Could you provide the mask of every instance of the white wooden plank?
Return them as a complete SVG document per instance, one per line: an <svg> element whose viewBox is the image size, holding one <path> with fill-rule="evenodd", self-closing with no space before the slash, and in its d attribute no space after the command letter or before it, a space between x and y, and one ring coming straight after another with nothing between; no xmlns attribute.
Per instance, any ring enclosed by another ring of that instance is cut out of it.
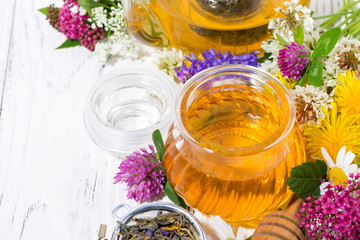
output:
<svg viewBox="0 0 360 240"><path fill-rule="evenodd" d="M15 7L17 0L12 1L5 1L1 2L0 15L0 27L2 34L0 34L0 118L1 116L1 111L2 99L7 70L8 56L11 43L12 32L13 28L13 19Z"/></svg>
<svg viewBox="0 0 360 240"><path fill-rule="evenodd" d="M326 15L337 12L343 5L343 1L341 0L312 0L309 7L313 12L314 10L314 16L321 16Z"/></svg>
<svg viewBox="0 0 360 240"><path fill-rule="evenodd" d="M110 214L113 207L121 201L135 204L125 199L123 185L112 186L112 181L118 162L117 158L101 150L89 140L84 129L82 116L84 99L91 85L99 78L104 69L86 49L53 50L65 40L62 35L51 29L41 14L35 11L43 6L44 1L25 1L17 5L14 23L13 41L10 51L6 87L4 92L3 111L0 125L3 130L0 145L0 191L1 195L0 212L0 231L3 239L89 239L96 236L97 226L102 222L113 223Z"/></svg>

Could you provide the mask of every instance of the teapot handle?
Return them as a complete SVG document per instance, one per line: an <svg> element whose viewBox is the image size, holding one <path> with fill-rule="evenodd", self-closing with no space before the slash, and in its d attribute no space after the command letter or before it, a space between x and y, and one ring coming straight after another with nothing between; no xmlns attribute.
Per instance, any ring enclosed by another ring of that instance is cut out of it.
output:
<svg viewBox="0 0 360 240"><path fill-rule="evenodd" d="M115 220L121 221L121 219L117 214L117 213L120 209L125 208L130 211L133 209L128 205L123 203L124 204L121 204L114 208L112 212L112 216L113 216Z"/></svg>

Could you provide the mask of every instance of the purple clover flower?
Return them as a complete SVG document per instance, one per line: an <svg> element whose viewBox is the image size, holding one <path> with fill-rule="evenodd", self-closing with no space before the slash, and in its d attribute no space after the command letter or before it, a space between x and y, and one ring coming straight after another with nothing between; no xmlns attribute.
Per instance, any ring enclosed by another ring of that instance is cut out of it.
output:
<svg viewBox="0 0 360 240"><path fill-rule="evenodd" d="M185 60L180 68L181 69L175 69L178 78L180 82L184 83L195 74L200 72L206 69L214 66L230 64L239 64L248 65L256 67L259 67L260 65L257 60L259 58L254 51L250 54L238 55L240 56L233 55L229 52L221 53L219 50L217 54L213 48L202 53L201 54L204 60L197 59L194 53L190 54L190 57L185 57L185 59L192 64L188 67L186 67L190 64L185 64Z"/></svg>
<svg viewBox="0 0 360 240"><path fill-rule="evenodd" d="M343 239L356 240L360 239L360 172L355 175L350 173L347 188L340 185L333 186L332 184L327 185L324 195L317 197L308 197L305 202L301 205L300 213L296 217L301 219L301 222L299 226L304 228L308 239L325 239L329 240L334 239Z"/></svg>
<svg viewBox="0 0 360 240"><path fill-rule="evenodd" d="M142 202L157 196L161 192L163 192L165 181L165 177L161 160L156 156L154 146L149 145L150 152L143 148L138 151L133 152L131 155L127 156L125 160L121 163L119 167L120 171L116 175L114 178L115 180L114 184L120 182L128 183L127 184L129 188L127 196L128 199L133 199L138 202L140 201Z"/></svg>
<svg viewBox="0 0 360 240"><path fill-rule="evenodd" d="M291 81L296 80L300 80L309 62L308 53L305 49L305 46L299 44L295 42L293 42L289 45L285 45L286 48L283 49L279 51L279 57L277 58L277 62L283 76L287 76Z"/></svg>

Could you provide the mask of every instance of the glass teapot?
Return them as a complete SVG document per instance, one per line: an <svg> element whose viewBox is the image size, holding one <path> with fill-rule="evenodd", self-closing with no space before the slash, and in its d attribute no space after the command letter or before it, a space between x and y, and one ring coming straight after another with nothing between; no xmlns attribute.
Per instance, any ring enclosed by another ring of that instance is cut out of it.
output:
<svg viewBox="0 0 360 240"><path fill-rule="evenodd" d="M212 48L223 51L230 51L234 54L239 54L259 50L262 42L269 37L267 29L269 20L277 16L274 9L284 4L285 0L181 0L123 0L126 21L130 31L136 39L156 47L165 47L172 46L186 51L195 52L200 52ZM300 4L305 5L309 5L310 0L300 0Z"/></svg>

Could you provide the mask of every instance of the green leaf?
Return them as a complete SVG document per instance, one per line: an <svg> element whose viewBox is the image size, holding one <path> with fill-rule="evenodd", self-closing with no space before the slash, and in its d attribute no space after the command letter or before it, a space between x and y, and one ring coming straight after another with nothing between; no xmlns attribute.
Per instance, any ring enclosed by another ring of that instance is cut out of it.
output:
<svg viewBox="0 0 360 240"><path fill-rule="evenodd" d="M68 39L58 47L55 49L61 49L68 48L72 47L81 46L81 43L79 41L75 40L70 40Z"/></svg>
<svg viewBox="0 0 360 240"><path fill-rule="evenodd" d="M46 7L44 8L43 8L37 10L45 15L48 15L47 9L49 8Z"/></svg>
<svg viewBox="0 0 360 240"><path fill-rule="evenodd" d="M264 56L260 58L259 58L256 60L260 63L266 62L264 61L267 60L273 61L272 57L270 60L270 58L272 54L273 53L268 52L264 52Z"/></svg>
<svg viewBox="0 0 360 240"><path fill-rule="evenodd" d="M273 60L271 59L269 58L273 55L272 54L271 52L264 52L264 57L269 60Z"/></svg>
<svg viewBox="0 0 360 240"><path fill-rule="evenodd" d="M171 201L180 206L184 208L187 208L187 206L183 199L176 193L169 181L166 181L166 183L164 189L165 194L166 194ZM165 154L164 145L164 144L161 133L158 129L153 132L152 137L158 155L160 160L163 162L164 152ZM165 173L166 176L166 171L164 171Z"/></svg>
<svg viewBox="0 0 360 240"><path fill-rule="evenodd" d="M285 41L287 40L285 40L278 34L276 34L276 37L279 42L280 42L283 47L286 47L284 46L290 44Z"/></svg>
<svg viewBox="0 0 360 240"><path fill-rule="evenodd" d="M91 9L96 7L101 6L98 3L93 0L79 0L79 5L84 8L87 12L88 13L90 14L91 13Z"/></svg>
<svg viewBox="0 0 360 240"><path fill-rule="evenodd" d="M304 73L299 81L297 81L294 87L294 89L296 85L298 85L303 86L306 81L308 77L308 75L309 67L307 67Z"/></svg>
<svg viewBox="0 0 360 240"><path fill-rule="evenodd" d="M312 56L313 58L317 58L326 57L331 51L334 47L338 40L340 36L341 32L340 28L334 28L329 30L320 36L319 40L316 42Z"/></svg>
<svg viewBox="0 0 360 240"><path fill-rule="evenodd" d="M112 5L114 2L110 0L98 0L97 3L99 4L108 5ZM121 5L121 2L120 3Z"/></svg>
<svg viewBox="0 0 360 240"><path fill-rule="evenodd" d="M322 85L322 78L323 66L321 62L317 60L312 60L312 62L310 64L308 78L308 80L311 85L318 86L318 87Z"/></svg>
<svg viewBox="0 0 360 240"><path fill-rule="evenodd" d="M153 141L158 154L161 161L163 161L164 154L165 152L164 148L164 144L161 133L158 129L154 131L152 135L152 139Z"/></svg>
<svg viewBox="0 0 360 240"><path fill-rule="evenodd" d="M300 26L299 25L296 29L296 31L294 35L294 38L295 42L296 42L301 45L303 44L304 40L304 35L303 28Z"/></svg>
<svg viewBox="0 0 360 240"><path fill-rule="evenodd" d="M170 183L167 181L165 185L164 191L165 193L171 201L180 206L184 208L187 208L187 206L183 199L178 195L176 193Z"/></svg>
<svg viewBox="0 0 360 240"><path fill-rule="evenodd" d="M287 177L287 184L292 191L300 198L304 199L310 196L320 196L320 191L321 179L325 177L327 172L327 166L325 162L321 160L316 160L316 162L307 162L300 165L292 168L289 179Z"/></svg>

